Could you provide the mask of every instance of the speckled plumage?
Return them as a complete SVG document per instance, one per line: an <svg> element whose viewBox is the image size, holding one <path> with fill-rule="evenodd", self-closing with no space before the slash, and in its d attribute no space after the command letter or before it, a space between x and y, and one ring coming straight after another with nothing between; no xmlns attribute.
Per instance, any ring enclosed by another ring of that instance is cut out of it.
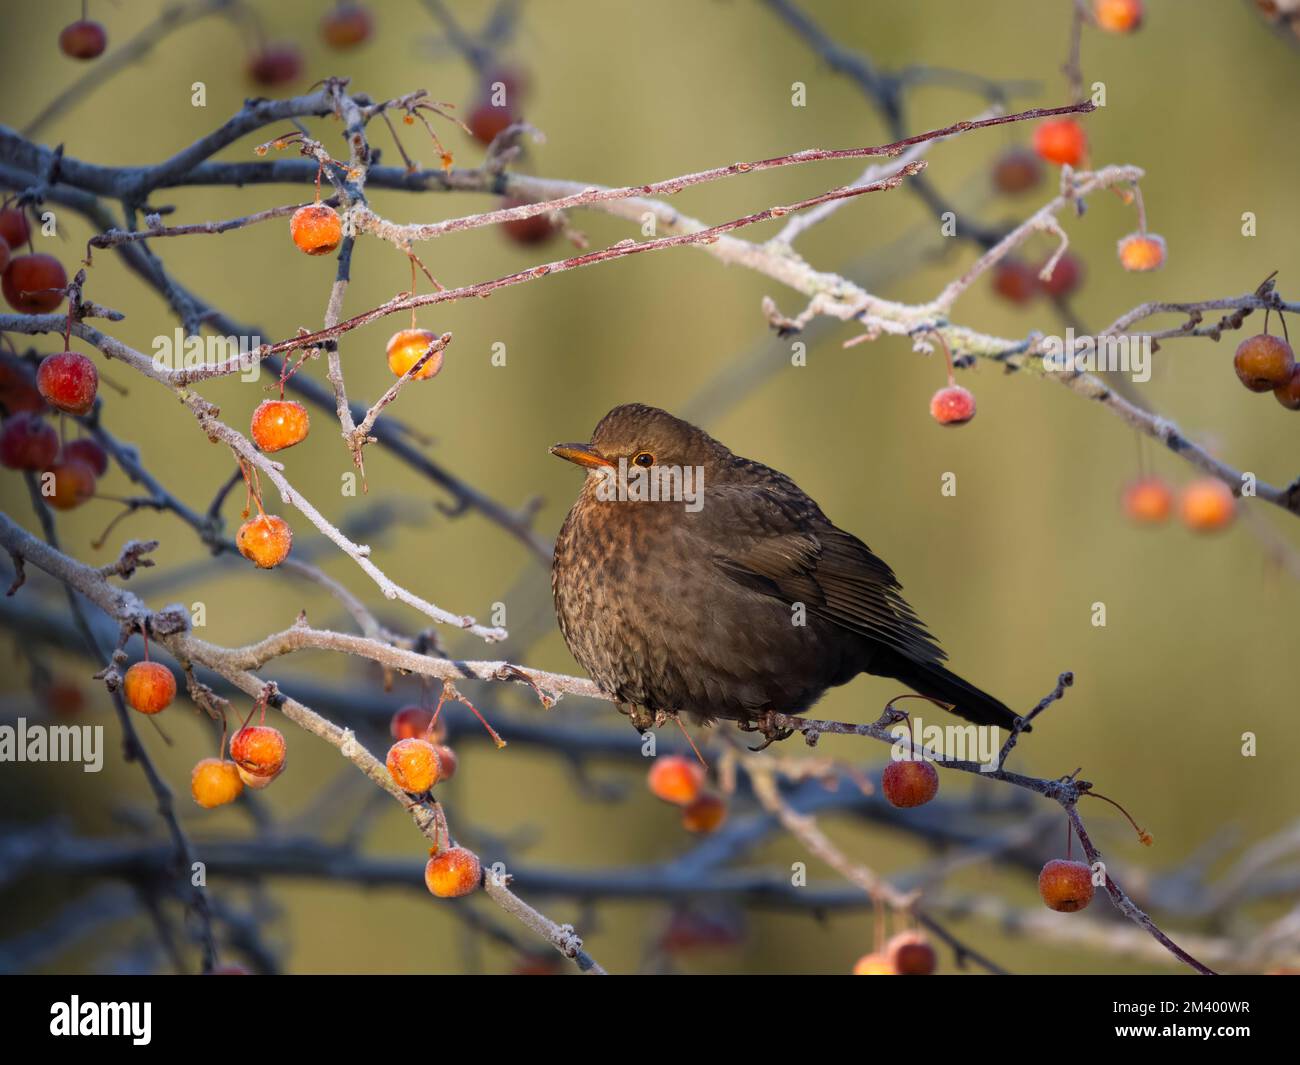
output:
<svg viewBox="0 0 1300 1065"><path fill-rule="evenodd" d="M943 653L905 601L892 570L855 537L835 527L816 504L785 474L735 454L703 431L657 408L633 404L614 408L597 426L588 445L557 445L556 451L582 449L576 461L616 463L649 452L656 466L703 467L703 506L693 514L684 502L629 502L598 498L599 472L592 467L557 539L551 584L560 628L571 653L601 688L625 705L648 711L684 712L696 720L731 719L749 722L768 710L794 714L808 709L826 690L864 672L896 678L922 694L942 700L967 720L1010 728L1016 716L1002 704L943 668ZM801 603L807 623L794 624Z"/></svg>

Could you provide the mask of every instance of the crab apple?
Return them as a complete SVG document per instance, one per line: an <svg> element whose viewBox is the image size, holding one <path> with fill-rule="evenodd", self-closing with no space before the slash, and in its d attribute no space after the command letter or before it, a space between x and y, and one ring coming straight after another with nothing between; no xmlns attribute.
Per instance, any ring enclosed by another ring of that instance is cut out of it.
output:
<svg viewBox="0 0 1300 1065"><path fill-rule="evenodd" d="M1290 410L1300 410L1300 364L1297 364L1287 381L1274 389L1274 394L1280 404Z"/></svg>
<svg viewBox="0 0 1300 1065"><path fill-rule="evenodd" d="M976 412L975 400L972 393L959 385L951 384L935 392L930 401L930 415L942 425L962 425L972 420Z"/></svg>
<svg viewBox="0 0 1300 1065"><path fill-rule="evenodd" d="M649 771L647 781L650 791L662 801L686 807L698 798L705 778L705 770L698 762L679 755L658 756Z"/></svg>
<svg viewBox="0 0 1300 1065"><path fill-rule="evenodd" d="M1267 334L1260 334L1244 339L1236 350L1234 357L1234 368L1243 385L1251 391L1260 393L1270 391L1289 382L1296 365L1293 351L1289 343L1283 338Z"/></svg>
<svg viewBox="0 0 1300 1065"><path fill-rule="evenodd" d="M397 710L390 721L390 734L394 740L413 738L425 739L433 718L432 712L420 706L410 705Z"/></svg>
<svg viewBox="0 0 1300 1065"><path fill-rule="evenodd" d="M458 767L458 757L452 749L444 744L435 744L435 749L437 753L440 767L440 780L450 780L455 774Z"/></svg>
<svg viewBox="0 0 1300 1065"><path fill-rule="evenodd" d="M248 771L243 767L237 765L238 775L245 786L253 790L263 790L276 780L280 774L279 771L269 774L259 774Z"/></svg>
<svg viewBox="0 0 1300 1065"><path fill-rule="evenodd" d="M1018 259L1003 259L993 268L992 283L996 293L1015 305L1029 303L1040 292L1040 282L1037 271Z"/></svg>
<svg viewBox="0 0 1300 1065"><path fill-rule="evenodd" d="M294 400L264 400L255 410L251 420L250 435L258 448L264 452L277 452L301 442L309 433L309 416L307 410Z"/></svg>
<svg viewBox="0 0 1300 1065"><path fill-rule="evenodd" d="M11 469L41 470L51 465L58 455L59 445L58 432L42 418L27 411L7 418L0 432L0 464Z"/></svg>
<svg viewBox="0 0 1300 1065"><path fill-rule="evenodd" d="M373 33L374 21L369 9L363 5L355 3L341 2L322 17L320 24L320 33L326 44L333 48L342 50L352 48L367 41Z"/></svg>
<svg viewBox="0 0 1300 1065"><path fill-rule="evenodd" d="M261 514L254 518L244 522L237 531L236 544L241 554L261 568L270 569L280 564L289 555L292 544L292 531L287 522L275 515Z"/></svg>
<svg viewBox="0 0 1300 1065"><path fill-rule="evenodd" d="M105 51L107 44L107 33L102 24L92 20L83 19L67 24L60 33L58 40L60 50L66 55L74 59L85 60L97 58Z"/></svg>
<svg viewBox="0 0 1300 1065"><path fill-rule="evenodd" d="M853 975L898 975L887 955L879 952L872 952L859 958L853 969Z"/></svg>
<svg viewBox="0 0 1300 1065"><path fill-rule="evenodd" d="M301 74L303 62L300 51L291 43L271 43L265 45L250 57L247 68L248 74L252 81L264 87L280 86L297 80Z"/></svg>
<svg viewBox="0 0 1300 1065"><path fill-rule="evenodd" d="M394 781L406 792L414 794L424 794L441 779L441 766L438 752L434 745L422 739L411 738L397 741L390 747L386 759L386 765Z"/></svg>
<svg viewBox="0 0 1300 1065"><path fill-rule="evenodd" d="M1151 476L1139 478L1128 485L1123 494L1123 507L1126 514L1138 524L1158 524L1167 520L1172 507L1173 497L1171 489L1161 478Z"/></svg>
<svg viewBox="0 0 1300 1065"><path fill-rule="evenodd" d="M0 354L0 404L7 414L16 414L20 412L38 413L44 410L46 405L36 386L35 374L26 362L13 356Z"/></svg>
<svg viewBox="0 0 1300 1065"><path fill-rule="evenodd" d="M63 456L65 460L83 462L90 468L97 478L104 476L108 468L108 456L104 449L93 439L86 437L71 442L64 447Z"/></svg>
<svg viewBox="0 0 1300 1065"><path fill-rule="evenodd" d="M88 357L78 352L66 351L48 356L40 363L37 372L37 387L43 397L52 407L77 416L85 415L92 409L97 392L98 375L95 365Z"/></svg>
<svg viewBox="0 0 1300 1065"><path fill-rule="evenodd" d="M682 823L684 828L693 833L708 834L718 829L727 818L727 805L724 799L711 793L703 793L682 810Z"/></svg>
<svg viewBox="0 0 1300 1065"><path fill-rule="evenodd" d="M232 738L230 744L230 756L240 769L256 776L274 777L283 770L286 759L286 745L284 736L275 727L259 726L243 726Z"/></svg>
<svg viewBox="0 0 1300 1065"><path fill-rule="evenodd" d="M390 338L386 347L387 360L391 372L398 377L405 375L440 338L430 331L412 328L399 331ZM443 355L440 349L433 353L420 369L413 375L413 379L423 380L434 376L442 369Z"/></svg>
<svg viewBox="0 0 1300 1065"><path fill-rule="evenodd" d="M937 967L937 956L933 947L923 934L917 932L904 932L893 936L886 945L885 952L894 971L901 975L932 975Z"/></svg>
<svg viewBox="0 0 1300 1065"><path fill-rule="evenodd" d="M141 661L129 667L123 679L123 694L126 701L133 709L148 715L156 714L167 708L173 700L177 690L175 678L171 670L157 662Z"/></svg>
<svg viewBox="0 0 1300 1065"><path fill-rule="evenodd" d="M291 237L296 246L306 254L315 256L328 254L336 249L342 240L342 224L339 214L328 204L317 203L304 206L295 211L290 220Z"/></svg>
<svg viewBox="0 0 1300 1065"><path fill-rule="evenodd" d="M992 177L995 188L1004 194L1015 195L1031 190L1041 182L1043 175L1043 166L1038 156L1024 147L1014 147L1005 152L994 163Z"/></svg>
<svg viewBox="0 0 1300 1065"><path fill-rule="evenodd" d="M1087 138L1082 126L1072 118L1047 119L1036 127L1033 136L1034 149L1041 158L1054 164L1077 166L1084 160L1088 149Z"/></svg>
<svg viewBox="0 0 1300 1065"><path fill-rule="evenodd" d="M882 774L882 790L888 802L897 808L909 808L922 805L932 800L937 793L939 785L938 772L928 760L891 760Z"/></svg>
<svg viewBox="0 0 1300 1065"><path fill-rule="evenodd" d="M489 100L483 99L466 115L466 124L475 139L485 145L489 145L494 139L514 122L516 118L513 108L507 105L496 106Z"/></svg>
<svg viewBox="0 0 1300 1065"><path fill-rule="evenodd" d="M1097 25L1105 31L1117 34L1125 34L1133 32L1140 28L1144 13L1142 0L1093 0L1093 16Z"/></svg>
<svg viewBox="0 0 1300 1065"><path fill-rule="evenodd" d="M1057 261L1050 276L1045 281L1041 276L1041 268L1035 272L1041 287L1050 297L1065 297L1074 293L1081 285L1083 278L1083 267L1080 260L1067 252L1061 255Z"/></svg>
<svg viewBox="0 0 1300 1065"><path fill-rule="evenodd" d="M192 796L198 805L209 809L232 802L242 793L244 785L235 762L214 758L206 758L199 761L192 771L191 784Z"/></svg>
<svg viewBox="0 0 1300 1065"><path fill-rule="evenodd" d="M94 495L95 487L95 476L90 467L78 460L60 460L42 471L42 480L47 476L52 479L53 492L47 495L42 491L43 498L48 505L59 510L69 510L81 505Z"/></svg>
<svg viewBox="0 0 1300 1065"><path fill-rule="evenodd" d="M85 695L77 685L64 681L53 680L45 688L43 694L45 704L54 715L61 717L72 717L78 715L85 708Z"/></svg>
<svg viewBox="0 0 1300 1065"><path fill-rule="evenodd" d="M491 70L482 78L483 96L490 101L495 88L499 84L504 94L503 103L508 105L523 98L530 88L530 78L528 72L521 67L502 65Z"/></svg>
<svg viewBox="0 0 1300 1065"><path fill-rule="evenodd" d="M7 267L11 257L11 251L10 247L6 241L0 239L0 274Z"/></svg>
<svg viewBox="0 0 1300 1065"><path fill-rule="evenodd" d="M1086 863L1063 859L1054 859L1047 862L1040 872L1038 883L1040 895L1048 907L1059 912L1074 912L1084 909L1094 897L1094 888L1091 869Z"/></svg>
<svg viewBox="0 0 1300 1065"><path fill-rule="evenodd" d="M452 847L431 857L426 865L425 874L426 885L432 894L441 898L461 897L472 893L480 886L482 875L481 863L475 854L463 847Z"/></svg>
<svg viewBox="0 0 1300 1065"><path fill-rule="evenodd" d="M1156 234L1134 233L1126 236L1118 242L1118 255L1123 268L1132 272L1144 272L1154 270L1162 266L1166 260L1167 251L1164 239Z"/></svg>
<svg viewBox="0 0 1300 1065"><path fill-rule="evenodd" d="M503 230L508 237L520 245L529 246L544 243L558 232L558 228L548 213L540 213L521 219L511 219L501 223ZM501 207L505 209L529 205L527 200L507 199L502 201Z"/></svg>
<svg viewBox="0 0 1300 1065"><path fill-rule="evenodd" d="M10 306L21 313L30 314L47 313L56 309L64 300L67 277L62 264L52 256L42 252L14 257L0 279L0 288Z"/></svg>
<svg viewBox="0 0 1300 1065"><path fill-rule="evenodd" d="M1210 532L1221 530L1231 524L1236 512L1236 500L1230 488L1218 478L1207 477L1196 480L1184 488L1179 504L1181 517L1186 525L1195 531Z"/></svg>
<svg viewBox="0 0 1300 1065"><path fill-rule="evenodd" d="M23 244L27 243L30 237L30 225L24 211L17 207L6 207L0 210L0 237L9 245L10 249L16 250Z"/></svg>

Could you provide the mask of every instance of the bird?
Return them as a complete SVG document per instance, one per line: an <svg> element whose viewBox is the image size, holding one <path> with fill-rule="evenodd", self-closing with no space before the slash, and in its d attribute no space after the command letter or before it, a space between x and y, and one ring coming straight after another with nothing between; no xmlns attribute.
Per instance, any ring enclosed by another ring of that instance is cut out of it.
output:
<svg viewBox="0 0 1300 1065"><path fill-rule="evenodd" d="M1014 730L1019 718L1009 707L944 667L946 655L902 595L901 584L889 566L854 535L836 526L790 477L757 461L739 456L700 428L654 406L635 403L616 406L597 423L589 442L555 444L549 452L586 470L583 485L556 538L551 588L560 632L574 658L641 730L669 716L704 724L729 719L773 737L765 724L774 714L797 715L814 705L825 691L864 673L895 679L971 723ZM647 485L662 485L656 500Z"/></svg>

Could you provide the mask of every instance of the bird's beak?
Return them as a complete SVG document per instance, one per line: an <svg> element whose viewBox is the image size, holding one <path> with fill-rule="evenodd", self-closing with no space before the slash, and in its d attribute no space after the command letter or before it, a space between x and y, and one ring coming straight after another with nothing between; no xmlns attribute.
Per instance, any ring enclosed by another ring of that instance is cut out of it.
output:
<svg viewBox="0 0 1300 1065"><path fill-rule="evenodd" d="M591 468L615 465L588 443L566 443L552 446L549 450L551 454L584 467Z"/></svg>

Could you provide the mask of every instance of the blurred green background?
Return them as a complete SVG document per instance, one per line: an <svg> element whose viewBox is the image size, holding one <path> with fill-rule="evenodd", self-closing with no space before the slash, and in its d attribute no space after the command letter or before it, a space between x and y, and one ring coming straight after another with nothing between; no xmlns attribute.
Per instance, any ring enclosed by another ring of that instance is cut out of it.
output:
<svg viewBox="0 0 1300 1065"><path fill-rule="evenodd" d="M438 379L406 390L391 412L432 438L431 457L508 507L540 495L537 531L552 538L579 487L576 470L547 456L551 442L584 438L607 408L632 400L693 412L728 446L793 475L833 518L886 557L959 671L1016 707L1028 708L1069 668L1078 684L1016 753L1021 768L1047 777L1076 769L1127 805L1157 842L1146 851L1100 803L1085 812L1111 860L1153 872L1176 866L1221 832L1244 845L1277 832L1297 816L1296 586L1251 525L1300 552L1298 523L1263 503L1217 537L1128 525L1117 502L1140 463L1180 485L1192 469L1062 387L981 365L960 378L978 396L979 416L962 430L942 430L926 414L943 367L896 338L840 349L852 327L824 327L798 369L759 313L764 295L792 314L804 301L761 276L682 248L556 276L419 316L422 327L456 334ZM1108 106L1085 118L1095 162L1141 165L1150 227L1169 241L1168 266L1150 275L1122 271L1114 242L1135 227L1132 210L1107 194L1064 223L1088 273L1073 309L1096 330L1141 301L1245 294L1275 269L1292 299L1300 272L1294 191L1300 153L1294 122L1300 55L1241 2L1151 0L1146 27L1132 38L1084 34L1084 83L1105 82ZM540 175L619 186L804 149L888 142L880 114L759 2L549 2L528 4L503 58L531 75L525 117L547 134L517 168ZM399 502L411 520L375 537L375 560L393 579L448 609L486 616L495 601L523 614L547 599L548 572L519 542L474 512L450 519L435 508L440 492L376 446L367 451L368 497L339 494L350 459L324 412L313 409L314 433L283 458L291 481L337 523L379 503ZM449 803L453 824L473 823L485 858L505 839L529 865L608 868L667 860L692 842L626 763L595 764L592 775L628 786L624 802L603 803L575 789L573 766L549 753L468 743ZM226 119L254 91L244 76L247 31L216 17L186 27L54 122L40 138L77 158L111 165L160 161ZM1015 107L1068 103L1063 76L1070 3L1023 0L852 4L806 0L802 7L844 46L865 50L885 69L919 64L1038 84ZM460 949L456 920L423 894L296 880L272 885L291 972L505 969L511 953L490 943L476 962ZM302 608L316 624L348 625L334 601L314 586L226 559L185 588L159 579L206 556L192 531L170 516L140 513L123 522L100 553L88 546L119 508L101 499L58 519L66 548L102 565L128 536L159 536L150 604L205 602L208 640L234 646L290 624ZM176 278L270 340L320 326L335 261L299 254L280 220L227 234L153 242ZM1300 419L1235 382L1229 338L1169 342L1138 395L1228 461L1278 485L1298 474ZM307 59L296 92L333 73L377 99L421 88L464 109L476 96L476 75L418 2L376 3L376 36L356 52L329 52L315 30L326 3L255 4L269 37L297 42ZM927 300L975 258L971 243L943 242L919 199L901 190L856 199L800 243L804 257L894 299ZM105 420L185 502L202 511L232 466L179 405L109 364ZM0 779L7 821L65 820L85 833L122 833L121 807L150 804L139 768L120 763L112 740L104 773L5 764ZM805 914L754 913L742 946L680 958L684 970L844 972L871 943L866 910L818 921ZM0 59L4 123L19 129L85 68L58 54L54 38L80 5L7 3ZM960 208L988 224L1021 218L1051 194L1054 175L1034 193L1011 202L988 189L989 161L1032 133L1025 123L967 135L931 150L929 179ZM674 205L713 223L848 183L862 168L854 161L793 167L687 190ZM144 737L197 835L247 832L240 811L201 812L183 795L191 764L214 749L212 733L184 702ZM564 242L528 250L485 228L419 247L429 270L451 287L566 255ZM634 971L665 908L645 903L601 904L596 911L546 899L551 917L578 921L589 948L612 971ZM1047 972L1148 971L1159 966L1026 939L970 919L953 927L1011 969ZM128 315L112 332L141 351L176 327L164 303L109 252L97 253L87 295ZM289 729L292 769L262 798L286 824L340 780L338 753ZM170 224L222 219L306 198L305 187L165 189ZM359 313L409 287L408 260L391 246L366 239L357 248L344 312ZM1060 329L1050 304L1011 309L982 282L957 304L954 321L1008 336ZM340 345L352 399L374 399L392 381L382 352L393 318L350 333ZM432 221L492 207L489 196L371 190L372 207L395 222ZM830 826L850 853L882 871L908 870L928 854L913 837L854 824ZM921 85L907 93L909 130L920 131L976 115L986 104L961 86ZM898 686L865 677L826 696L819 715L866 721ZM952 886L1036 908L1033 877L976 864ZM421 616L391 607L348 559L324 549L320 563L398 627L415 630ZM750 393L694 407L715 375L742 356L770 369ZM422 839L395 805L377 821L368 847L376 854L419 856ZM381 695L375 674L319 654L283 665L321 679ZM91 4L114 46L158 16L159 3ZM266 385L223 380L201 388L241 430ZM43 239L71 269L91 232L72 211L58 210L60 237ZM587 211L571 218L596 248L636 234L625 222ZM525 663L571 673L576 668L550 622ZM624 720L569 699L549 717L619 729ZM9 472L0 481L3 511L36 528L21 482ZM504 715L543 715L520 694L467 685ZM116 727L85 662L64 661L90 695L86 716ZM28 706L18 653L5 672L7 718ZM462 167L478 165L483 148L444 123L438 127ZM748 859L780 868L807 856L784 838ZM819 752L879 765L883 751L824 740ZM437 155L418 127L399 127L409 152L431 167ZM95 965L110 940L51 961L53 969ZM446 646L460 657L496 657L482 643L449 631ZM237 143L219 158L242 161L285 124ZM920 269L895 269L900 247L934 249ZM478 27L490 4L454 2L464 26ZM332 151L343 152L333 121L305 121ZM269 493L305 547L319 537ZM44 911L30 902L8 913L10 930ZM386 163L399 161L386 130L371 126ZM100 491L133 494L116 470ZM193 82L207 84L207 108L190 105ZM1257 214L1258 236L1241 236L1242 212ZM957 497L940 496L945 471L958 474ZM807 107L790 106L794 81L807 84ZM1241 757L1245 731L1258 734L1258 756ZM1106 603L1107 626L1091 625L1093 603ZM739 235L761 240L777 232L774 222ZM506 344L507 366L490 363L496 343ZM946 795L970 785L943 777Z"/></svg>

